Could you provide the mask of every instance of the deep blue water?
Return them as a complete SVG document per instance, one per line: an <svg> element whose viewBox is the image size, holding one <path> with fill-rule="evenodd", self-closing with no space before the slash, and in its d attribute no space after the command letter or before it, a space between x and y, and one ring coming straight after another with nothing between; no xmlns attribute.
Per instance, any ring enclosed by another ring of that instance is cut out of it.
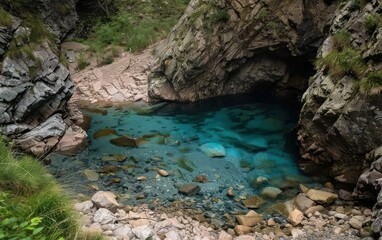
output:
<svg viewBox="0 0 382 240"><path fill-rule="evenodd" d="M86 150L75 156L52 155L51 171L60 179L70 186L73 190L88 193L86 186L90 184L96 185L102 190L109 190L122 194L127 204L148 203L155 199L164 204L186 197L178 193L177 187L185 183L194 183L201 187L200 193L195 196L196 206L213 211L231 211L244 209L239 199L260 194L264 187L270 186L280 188L284 193L275 200L267 200L268 205L278 201L283 201L294 196L298 190L298 184L314 185L319 180L303 175L298 166L298 148L294 131L298 115L298 107L290 103L270 101L264 97L248 98L229 97L189 104L162 104L151 107L143 105L136 105L120 108L106 108L108 114L104 115L85 111L83 113L92 117L91 126L88 131L90 145ZM199 149L204 143L217 143L225 147L226 157L209 157ZM137 147L116 146L109 141L121 136L125 136L144 140ZM82 172L87 169L99 172L101 176L97 181L88 181ZM114 134L95 139L95 134L105 128L116 130ZM119 166L120 170L111 174L102 173L102 167L110 165ZM209 181L205 183L192 182L197 175L205 175ZM157 177L157 169L163 169L171 174L167 177ZM116 155L127 156L125 161L109 161ZM229 187L233 188L236 197L227 197L226 192ZM267 183L255 183L258 177L267 178ZM136 176L147 176L147 181L137 181ZM145 199L137 200L137 195L145 195Z"/></svg>

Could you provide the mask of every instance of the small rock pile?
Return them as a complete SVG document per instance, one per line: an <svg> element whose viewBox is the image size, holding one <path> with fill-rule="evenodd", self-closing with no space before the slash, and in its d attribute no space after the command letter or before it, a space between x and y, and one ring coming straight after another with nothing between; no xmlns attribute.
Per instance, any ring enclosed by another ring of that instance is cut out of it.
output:
<svg viewBox="0 0 382 240"><path fill-rule="evenodd" d="M111 240L135 240L158 239L179 240L184 239L201 240L216 239L220 240L293 239L371 239L371 225L373 221L372 212L369 208L347 205L340 206L335 204L328 206L337 198L336 194L325 191L309 189L302 186L302 191L293 201L289 201L290 207L288 219L276 214L269 217L264 217L253 210L240 214L235 215L236 225L225 225L217 227L207 221L198 219L190 214L184 214L176 208L165 211L153 208L148 205L134 206L124 206L117 202L117 196L111 192L100 191L93 195L91 200L75 204L74 208L83 215L83 222L82 231L89 233L99 233Z"/></svg>

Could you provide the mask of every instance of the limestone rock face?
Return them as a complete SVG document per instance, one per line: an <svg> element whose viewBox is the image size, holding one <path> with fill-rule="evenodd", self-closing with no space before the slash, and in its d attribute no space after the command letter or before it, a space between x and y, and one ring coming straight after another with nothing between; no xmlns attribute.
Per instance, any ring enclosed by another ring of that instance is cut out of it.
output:
<svg viewBox="0 0 382 240"><path fill-rule="evenodd" d="M356 183L364 167L371 163L364 163L365 155L382 144L382 102L381 93L375 92L366 93L360 90L360 79L351 73L347 73L343 78L337 79L327 73L325 68L319 70L310 80L310 86L304 94L302 99L303 105L300 116L298 137L301 144L301 153L303 158L311 160L317 163L331 165L331 174L338 181L348 183ZM318 57L325 56L333 49L333 36L339 32L358 33L350 35L349 39L354 50L359 51L368 66L368 71L377 71L382 69L380 50L382 42L381 36L382 28L377 28L373 34L365 27L365 18L370 15L380 15L381 7L379 1L372 1L359 10L354 10L350 2L340 6L336 13L336 17L332 22L329 36L318 53Z"/></svg>
<svg viewBox="0 0 382 240"><path fill-rule="evenodd" d="M330 18L333 7L326 4L321 0L306 1L294 0L286 2L274 0L264 1L239 1L235 0L225 1L221 0L211 1L192 0L183 16L168 37L166 46L160 53L155 66L149 79L149 94L152 98L179 101L193 101L222 95L243 93L266 87L272 87L279 95L283 95L301 91L305 88L307 81L300 81L306 66L300 62L302 56L306 57L315 52L322 40L326 18ZM295 74L291 74L294 69L299 69Z"/></svg>
<svg viewBox="0 0 382 240"><path fill-rule="evenodd" d="M67 103L72 95L74 87L67 68L60 61L58 43L70 30L74 28L77 17L75 10L75 0L70 0L63 3L53 0L41 0L35 2L34 11L35 18L39 18L44 22L42 28L46 29L46 37L41 32L41 39L35 41L31 38L33 29L29 28L26 20L9 14L13 23L6 26L0 26L0 59L2 59L0 73L0 133L10 138L15 139L21 148L36 155L43 155L52 150L64 135L67 129L76 129L71 125L80 123L82 116L73 116ZM7 10L10 6L2 2L1 6ZM86 133L82 136L86 138Z"/></svg>

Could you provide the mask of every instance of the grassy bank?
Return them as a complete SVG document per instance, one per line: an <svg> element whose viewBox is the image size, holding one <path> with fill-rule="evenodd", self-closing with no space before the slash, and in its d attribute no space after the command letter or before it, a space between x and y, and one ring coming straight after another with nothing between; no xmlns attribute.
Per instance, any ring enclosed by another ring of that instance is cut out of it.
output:
<svg viewBox="0 0 382 240"><path fill-rule="evenodd" d="M0 239L32 239L40 240L44 239L48 240L65 239L102 239L97 236L80 236L79 232L78 217L77 213L72 208L72 203L66 194L56 181L38 161L30 157L25 157L18 159L14 158L11 152L0 138Z"/></svg>
<svg viewBox="0 0 382 240"><path fill-rule="evenodd" d="M149 1L133 0L126 1L122 0L117 0L110 3L109 7L111 12L107 18L101 11L98 16L94 16L95 11L79 11L80 19L79 27L78 31L81 31L81 26L86 29L91 28L90 33L86 33L87 36L76 40L90 46L90 51L95 54L100 65L112 63L114 57L118 56L121 50L136 52L144 49L148 46L160 40L165 38L184 12L188 4L189 0L170 0L166 1L156 0Z"/></svg>

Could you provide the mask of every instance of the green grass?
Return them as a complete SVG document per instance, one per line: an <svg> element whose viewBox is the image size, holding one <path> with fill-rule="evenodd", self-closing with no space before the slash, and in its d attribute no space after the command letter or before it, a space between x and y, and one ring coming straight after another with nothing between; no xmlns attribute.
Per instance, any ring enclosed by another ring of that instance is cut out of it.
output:
<svg viewBox="0 0 382 240"><path fill-rule="evenodd" d="M11 27L12 25L12 19L11 15L0 6L0 26Z"/></svg>
<svg viewBox="0 0 382 240"><path fill-rule="evenodd" d="M366 69L366 65L359 52L351 48L346 48L341 51L334 50L326 56L322 58L317 59L316 64L319 68L325 67L330 75L331 76L338 80L339 79L346 75L352 75L359 79L361 77L362 77Z"/></svg>
<svg viewBox="0 0 382 240"><path fill-rule="evenodd" d="M40 162L30 157L24 157L20 159L15 159L0 138L0 239L12 239L12 237L17 237L14 239L49 239L56 240L61 238L66 239L102 239L98 236L83 236L79 237L78 215L72 208L72 204L67 195L54 179L47 171Z"/></svg>
<svg viewBox="0 0 382 240"><path fill-rule="evenodd" d="M380 24L381 24L382 18L373 14L368 14L365 18L363 23L365 27L369 33L373 33Z"/></svg>
<svg viewBox="0 0 382 240"><path fill-rule="evenodd" d="M342 51L344 48L352 46L351 45L351 33L350 33L346 31L339 31L333 35L334 46L332 47L338 51Z"/></svg>
<svg viewBox="0 0 382 240"><path fill-rule="evenodd" d="M375 95L382 93L382 70L377 71L369 72L366 77L363 78L360 82L361 91L368 94Z"/></svg>
<svg viewBox="0 0 382 240"><path fill-rule="evenodd" d="M79 70L83 70L84 69L88 66L89 66L90 63L89 62L85 56L84 53L80 53L76 60L77 62L77 66Z"/></svg>
<svg viewBox="0 0 382 240"><path fill-rule="evenodd" d="M169 0L165 2L157 0L147 1L143 2L139 0L120 1L120 0L115 2L115 4L119 10L113 16L109 21L103 22L99 21L94 28L93 32L84 42L89 45L92 50L96 52L99 52L111 45L120 46L126 50L133 51L133 52L141 50L167 36L167 35L183 13L187 5L188 1L184 0Z"/></svg>

